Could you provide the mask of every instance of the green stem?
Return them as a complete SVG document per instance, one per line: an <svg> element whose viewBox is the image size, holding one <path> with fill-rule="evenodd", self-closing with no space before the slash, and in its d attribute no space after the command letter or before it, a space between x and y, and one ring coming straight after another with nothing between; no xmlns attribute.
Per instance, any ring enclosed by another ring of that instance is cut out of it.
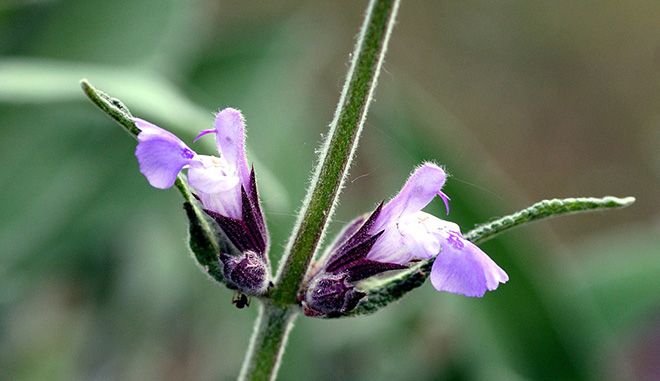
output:
<svg viewBox="0 0 660 381"><path fill-rule="evenodd" d="M289 332L298 313L291 307L284 307L275 305L265 300L260 307L258 318L255 323L255 327L243 366L238 380L251 380L255 381L268 380L275 380L279 366L280 360L284 351Z"/></svg>
<svg viewBox="0 0 660 381"><path fill-rule="evenodd" d="M296 297L312 258L323 236L332 214L355 151L377 81L399 4L399 0L371 0L353 53L350 67L338 106L305 200L281 264L271 296L275 304L286 305L296 303Z"/></svg>
<svg viewBox="0 0 660 381"><path fill-rule="evenodd" d="M305 200L281 264L269 301L264 300L241 371L240 380L274 380L290 329L297 314L296 297L312 258L323 236L326 227L333 213L335 205L352 160L373 94L398 8L399 0L371 0L353 53L350 67L338 106Z"/></svg>
<svg viewBox="0 0 660 381"><path fill-rule="evenodd" d="M606 209L627 207L635 202L635 197L630 197L620 198L609 196L601 198L587 197L557 199L545 200L538 202L527 208L521 210L513 214L499 218L490 222L480 225L466 233L465 238L476 244L482 243L490 239L503 232L515 227L542 219L568 214Z"/></svg>
<svg viewBox="0 0 660 381"><path fill-rule="evenodd" d="M86 79L82 79L80 82L81 87L88 98L98 107L118 123L131 135L136 138L140 131L136 126L128 109L119 99L114 98L92 86Z"/></svg>

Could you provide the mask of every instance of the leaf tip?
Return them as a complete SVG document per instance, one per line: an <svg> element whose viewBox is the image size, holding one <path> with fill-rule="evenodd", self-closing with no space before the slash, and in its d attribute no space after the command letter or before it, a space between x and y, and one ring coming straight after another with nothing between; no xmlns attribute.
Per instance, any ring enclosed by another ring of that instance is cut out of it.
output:
<svg viewBox="0 0 660 381"><path fill-rule="evenodd" d="M622 206L620 207L626 207L631 205L636 202L636 198L632 196L627 196L629 197L617 198L616 197L617 202Z"/></svg>
<svg viewBox="0 0 660 381"><path fill-rule="evenodd" d="M86 78L82 78L79 82L80 86L85 93L89 93L94 91L94 87L91 84Z"/></svg>

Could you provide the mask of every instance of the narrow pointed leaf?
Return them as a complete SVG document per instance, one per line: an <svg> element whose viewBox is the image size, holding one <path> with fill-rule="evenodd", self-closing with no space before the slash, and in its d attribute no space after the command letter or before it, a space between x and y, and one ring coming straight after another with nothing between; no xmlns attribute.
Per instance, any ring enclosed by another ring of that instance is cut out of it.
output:
<svg viewBox="0 0 660 381"><path fill-rule="evenodd" d="M465 234L465 238L476 244L484 242L503 232L515 227L543 219L561 215L615 208L622 208L632 205L635 201L634 197L619 198L610 196L599 198L587 197L544 200L536 203L531 206L513 214L506 216L478 226Z"/></svg>
<svg viewBox="0 0 660 381"><path fill-rule="evenodd" d="M225 281L218 259L218 255L219 251L218 244L214 239L210 239L210 235L208 231L209 224L199 215L196 207L191 203L186 201L183 205L189 221L189 246L198 263L207 274L217 281L224 283Z"/></svg>

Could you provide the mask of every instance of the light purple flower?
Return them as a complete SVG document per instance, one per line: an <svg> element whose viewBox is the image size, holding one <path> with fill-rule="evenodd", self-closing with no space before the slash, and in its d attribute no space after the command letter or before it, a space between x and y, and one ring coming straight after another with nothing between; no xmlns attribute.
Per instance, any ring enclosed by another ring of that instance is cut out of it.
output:
<svg viewBox="0 0 660 381"><path fill-rule="evenodd" d="M241 186L250 189L250 174L245 153L245 129L242 115L238 110L227 108L218 113L215 120L215 128L202 131L195 140L209 133L215 134L217 147L220 157L199 155L173 134L139 118L133 119L140 130L136 152L141 171L152 186L162 189L172 187L179 172L184 168L188 168L188 181L206 209L230 218L240 219L242 206Z"/></svg>
<svg viewBox="0 0 660 381"><path fill-rule="evenodd" d="M136 152L140 170L152 186L162 189L171 187L182 170L187 169L187 180L195 195L203 205L204 211L216 221L226 236L243 255L231 257L229 253L219 253L219 258L223 265L223 270L229 286L253 294L258 294L264 291L268 281L269 268L267 254L268 236L258 197L254 172L248 166L245 149L245 126L243 117L240 111L228 107L216 115L214 129L202 130L195 140L207 134L215 134L217 148L219 157L198 154L177 137L171 133L142 119L134 118L136 125L140 130Z"/></svg>
<svg viewBox="0 0 660 381"><path fill-rule="evenodd" d="M474 297L482 297L487 290L495 290L499 284L508 281L508 275L478 247L463 237L458 226L454 222L445 221L423 211L424 207L432 201L435 196L441 196L448 210L448 197L440 191L447 177L442 168L430 163L425 163L412 174L400 192L386 204L370 230L372 234L383 231L381 236L369 252L367 258L375 261L402 264L407 264L414 260L435 258L430 276L433 286L438 290Z"/></svg>
<svg viewBox="0 0 660 381"><path fill-rule="evenodd" d="M349 224L330 248L328 258L311 277L302 297L303 311L310 316L339 316L356 307L359 301L365 294L355 289L355 283L368 277L387 271L405 268L414 261L434 258L430 276L432 285L438 290L474 297L482 297L487 290L493 290L508 280L507 274L474 244L466 240L455 223L442 220L421 210L438 195L444 202L448 213L449 198L441 191L447 177L442 168L430 163L426 163L415 170L399 193L385 205L381 203L367 218L361 217Z"/></svg>

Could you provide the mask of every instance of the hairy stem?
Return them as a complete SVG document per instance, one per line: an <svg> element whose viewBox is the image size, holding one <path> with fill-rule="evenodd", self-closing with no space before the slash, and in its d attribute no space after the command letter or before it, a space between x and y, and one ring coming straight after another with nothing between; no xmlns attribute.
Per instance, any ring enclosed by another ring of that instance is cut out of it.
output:
<svg viewBox="0 0 660 381"><path fill-rule="evenodd" d="M354 154L378 78L399 4L399 0L371 0L352 56L351 64L336 112L326 139L305 200L278 272L275 285L271 295L274 302L281 305L293 304L311 260L321 240L330 219Z"/></svg>
<svg viewBox="0 0 660 381"><path fill-rule="evenodd" d="M490 222L480 225L469 231L465 234L465 238L476 244L484 242L503 232L515 227L542 219L561 215L615 208L619 208L626 207L634 203L635 197L620 198L609 196L601 198L586 197L544 200L532 205L513 214L499 218Z"/></svg>
<svg viewBox="0 0 660 381"><path fill-rule="evenodd" d="M274 287L269 296L271 300L265 300L255 327L249 348L241 371L240 380L274 380L276 376L289 331L297 314L295 305L298 291L332 214L343 183L351 163L374 91L400 0L371 0L351 60L351 64L336 112L326 139L305 200L278 272Z"/></svg>
<svg viewBox="0 0 660 381"><path fill-rule="evenodd" d="M118 99L110 96L102 91L97 89L90 84L86 79L82 79L80 82L81 87L88 98L98 107L118 123L131 135L136 138L140 131L135 124L131 114L127 107Z"/></svg>
<svg viewBox="0 0 660 381"><path fill-rule="evenodd" d="M297 315L296 311L292 308L275 305L265 300L261 305L245 360L240 373L239 380L248 380L257 381L274 380L276 377L281 357L284 351L289 332Z"/></svg>

